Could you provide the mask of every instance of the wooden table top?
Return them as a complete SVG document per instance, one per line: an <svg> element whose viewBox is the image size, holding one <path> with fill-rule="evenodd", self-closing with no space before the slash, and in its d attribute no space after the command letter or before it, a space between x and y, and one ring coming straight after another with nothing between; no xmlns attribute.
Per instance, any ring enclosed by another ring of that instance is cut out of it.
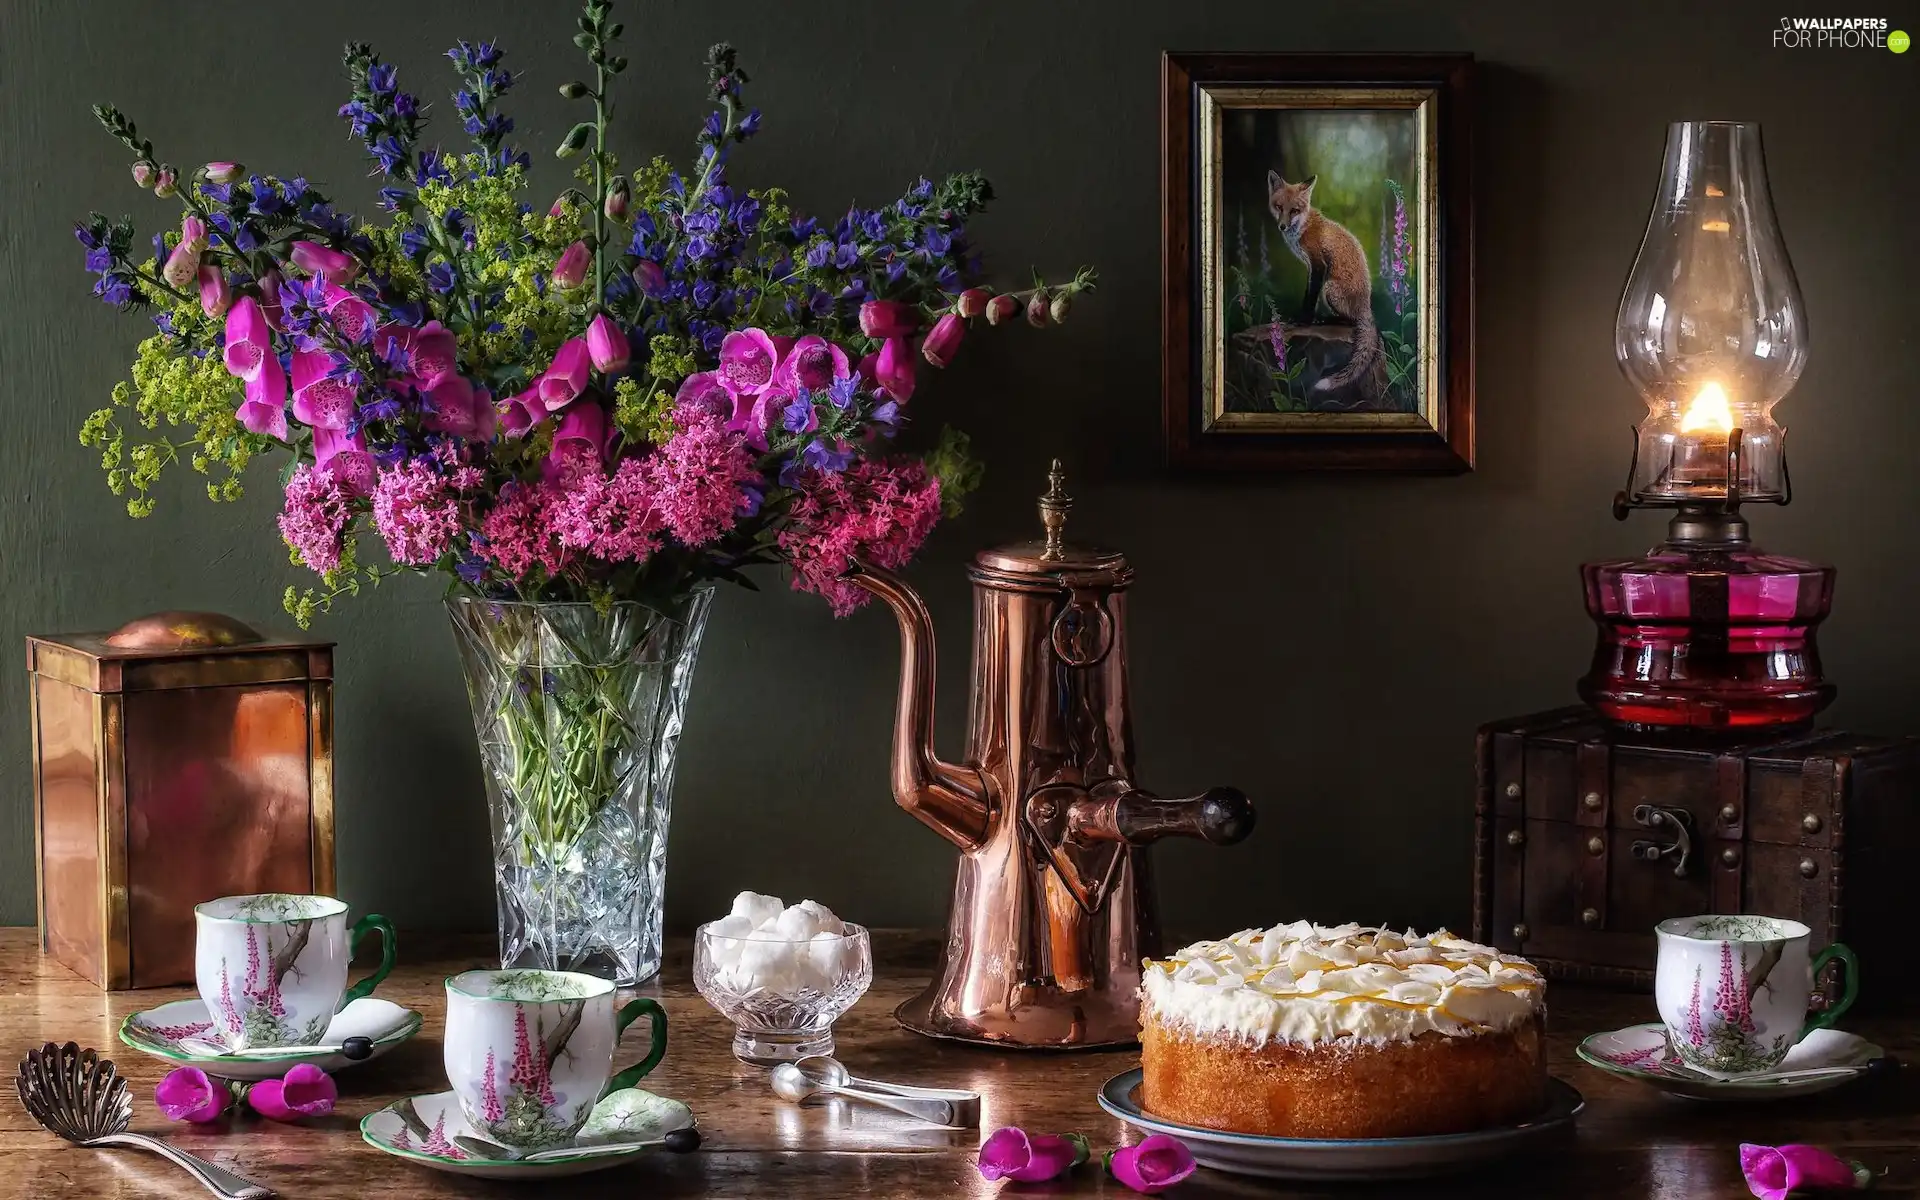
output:
<svg viewBox="0 0 1920 1200"><path fill-rule="evenodd" d="M401 965L379 993L426 1014L422 1034L377 1061L339 1074L340 1100L334 1115L299 1126L248 1118L233 1128L172 1125L159 1114L151 1095L168 1065L119 1044L117 1027L133 1011L192 995L187 988L106 994L38 953L31 929L0 929L0 1048L11 1063L42 1042L71 1040L109 1052L130 1080L136 1100L133 1125L264 1183L288 1199L365 1200L371 1197L778 1197L782 1200L991 1195L1003 1189L979 1179L972 1162L984 1132L1013 1123L1035 1132L1081 1131L1100 1149L1134 1139L1094 1102L1100 1084L1137 1061L1131 1053L1041 1054L994 1052L924 1039L894 1025L890 1010L925 984L937 945L928 934L876 934L876 983L836 1028L839 1055L858 1073L926 1085L970 1087L984 1093L982 1131L944 1131L841 1100L795 1108L772 1097L763 1072L731 1058L731 1028L691 987L689 940L674 939L662 974L640 991L658 997L670 1014L668 1058L643 1086L689 1103L707 1139L697 1154L657 1154L593 1175L533 1184L496 1183L441 1174L391 1158L360 1141L358 1119L402 1096L446 1090L441 1057L444 976L487 963L485 942L402 943ZM1900 1072L1818 1096L1759 1105L1707 1105L1675 1100L1584 1066L1572 1050L1584 1033L1650 1019L1651 998L1556 985L1551 988L1551 1071L1579 1087L1588 1101L1571 1146L1551 1157L1478 1169L1464 1179L1372 1188L1300 1189L1201 1170L1169 1195L1177 1197L1445 1196L1745 1198L1736 1149L1739 1142L1822 1144L1883 1171L1882 1192L1913 1195L1920 1173L1920 1072ZM48 1200L202 1195L179 1170L146 1151L71 1147L33 1124L8 1086L0 1103L0 1197ZM1007 1195L1134 1195L1097 1171L1097 1162L1056 1184L1013 1188ZM1910 1021L1864 1019L1852 1025L1909 1062L1920 1058L1920 1035Z"/></svg>

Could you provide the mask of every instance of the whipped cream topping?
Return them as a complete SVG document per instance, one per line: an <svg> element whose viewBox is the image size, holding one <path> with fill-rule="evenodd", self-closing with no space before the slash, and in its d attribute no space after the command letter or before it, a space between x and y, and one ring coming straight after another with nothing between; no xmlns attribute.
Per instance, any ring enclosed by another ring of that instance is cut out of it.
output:
<svg viewBox="0 0 1920 1200"><path fill-rule="evenodd" d="M1302 921L1240 932L1224 940L1196 942L1166 959L1143 962L1142 996L1160 1023L1191 1035L1230 1037L1258 1044L1275 1041L1311 1043L1351 1038L1369 1042L1408 1040L1430 1031L1457 1037L1514 1028L1544 1009L1544 979L1528 961L1442 932L1425 936L1351 924L1328 928Z"/></svg>

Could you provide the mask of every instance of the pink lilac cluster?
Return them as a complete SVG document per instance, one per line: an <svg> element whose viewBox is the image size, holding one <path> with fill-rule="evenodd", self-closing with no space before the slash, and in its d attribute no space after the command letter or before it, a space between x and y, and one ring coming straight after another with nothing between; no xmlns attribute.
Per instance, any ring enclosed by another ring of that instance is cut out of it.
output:
<svg viewBox="0 0 1920 1200"><path fill-rule="evenodd" d="M471 467L445 472L429 459L417 458L380 472L372 497L372 518L395 563L423 566L435 564L449 548L464 526L459 495L462 485L478 485L480 473Z"/></svg>
<svg viewBox="0 0 1920 1200"><path fill-rule="evenodd" d="M314 571L324 573L335 569L340 564L345 530L352 516L351 497L329 468L304 464L296 468L286 487L278 525L283 538L304 564Z"/></svg>
<svg viewBox="0 0 1920 1200"><path fill-rule="evenodd" d="M869 598L867 593L843 577L860 560L887 569L903 566L917 551L940 517L940 484L919 462L890 462L868 458L839 473L816 475L793 508L792 524L779 534L779 544L793 565L793 589L822 595L840 617L851 613Z"/></svg>

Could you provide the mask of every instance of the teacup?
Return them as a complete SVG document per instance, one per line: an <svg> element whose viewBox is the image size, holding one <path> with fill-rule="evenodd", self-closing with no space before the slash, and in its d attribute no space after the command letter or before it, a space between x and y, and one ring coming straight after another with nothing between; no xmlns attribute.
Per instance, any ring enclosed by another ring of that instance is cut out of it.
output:
<svg viewBox="0 0 1920 1200"><path fill-rule="evenodd" d="M664 1010L652 999L637 998L618 1008L612 982L579 973L539 970L474 970L448 979L444 1064L468 1124L498 1143L518 1150L535 1150L568 1143L588 1119L596 1102L606 1093L632 1087L661 1061L666 1051L667 1019ZM613 1075L613 1054L627 1026L644 1014L650 1019L650 1049L641 1062Z"/></svg>
<svg viewBox="0 0 1920 1200"><path fill-rule="evenodd" d="M1684 1063L1710 1075L1726 1078L1763 1072L1775 1068L1807 1033L1833 1025L1855 1001L1859 968L1851 950L1838 942L1810 956L1808 927L1793 920L1747 915L1708 915L1670 919L1657 925L1656 1001L1672 1048ZM1815 978L1835 958L1843 964L1841 999L1815 1015L1808 1012Z"/></svg>
<svg viewBox="0 0 1920 1200"><path fill-rule="evenodd" d="M391 972L397 951L393 929L385 917L369 914L347 929L346 904L328 896L271 893L220 898L196 906L196 983L214 1026L208 1035L233 1050L320 1043L334 1015L350 1001L368 995ZM379 930L383 940L382 960L374 973L348 988L347 977L354 949L369 930Z"/></svg>

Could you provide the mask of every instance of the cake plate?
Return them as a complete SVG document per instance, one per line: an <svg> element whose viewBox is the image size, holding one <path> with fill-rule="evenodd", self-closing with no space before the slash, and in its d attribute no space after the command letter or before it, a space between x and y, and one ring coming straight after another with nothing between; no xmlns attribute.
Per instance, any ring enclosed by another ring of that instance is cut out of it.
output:
<svg viewBox="0 0 1920 1200"><path fill-rule="evenodd" d="M1367 1139L1299 1139L1237 1133L1201 1128L1159 1119L1143 1111L1136 1100L1143 1073L1137 1068L1112 1077L1100 1091L1099 1105L1110 1114L1144 1132L1170 1135L1184 1143L1198 1164L1228 1173L1286 1179L1322 1181L1381 1181L1435 1176L1545 1147L1569 1133L1585 1102L1576 1089L1560 1079L1547 1080L1545 1108L1529 1121L1479 1131L1422 1137Z"/></svg>

